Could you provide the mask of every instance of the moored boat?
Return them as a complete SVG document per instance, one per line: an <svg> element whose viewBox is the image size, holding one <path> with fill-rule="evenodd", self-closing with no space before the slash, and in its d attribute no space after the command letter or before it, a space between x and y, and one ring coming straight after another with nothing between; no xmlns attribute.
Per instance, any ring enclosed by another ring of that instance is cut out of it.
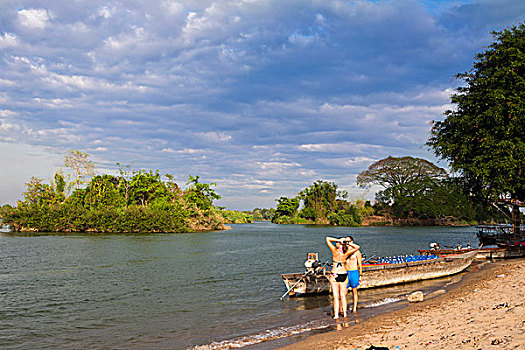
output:
<svg viewBox="0 0 525 350"><path fill-rule="evenodd" d="M465 270L473 261L476 251L443 257L436 256L432 258L421 260L391 263L375 262L363 264L362 282L358 288L362 289L380 287L437 278L455 274ZM330 292L329 273L329 269L318 264L312 264L316 267L307 267L306 273L296 273L282 274L281 276L286 287L289 291L290 296L309 294L317 294Z"/></svg>
<svg viewBox="0 0 525 350"><path fill-rule="evenodd" d="M421 249L417 251L422 255L432 255L445 256L449 255L466 253L474 251L477 251L474 258L477 259L501 259L512 258L525 257L525 247L516 245L517 246L499 247L492 247L477 249L467 249L463 248L455 249Z"/></svg>
<svg viewBox="0 0 525 350"><path fill-rule="evenodd" d="M480 243L486 246L491 245L506 246L511 245L525 238L525 229L523 225L499 224L494 224L490 225L479 225L476 227L478 231L477 234Z"/></svg>

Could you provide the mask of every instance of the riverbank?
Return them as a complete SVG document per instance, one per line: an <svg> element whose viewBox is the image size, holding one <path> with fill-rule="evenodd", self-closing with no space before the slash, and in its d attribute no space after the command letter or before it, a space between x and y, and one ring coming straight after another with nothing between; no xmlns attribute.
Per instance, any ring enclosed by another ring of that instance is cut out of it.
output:
<svg viewBox="0 0 525 350"><path fill-rule="evenodd" d="M435 298L418 303L388 314L384 314L340 330L312 336L302 341L282 348L288 350L314 349L319 350L342 350L367 349L371 344L394 349L397 345L401 349L482 349L496 348L501 349L525 349L525 305L522 294L525 289L525 282L522 277L525 267L525 259L520 259L490 263L476 273L469 274L456 286L450 291Z"/></svg>

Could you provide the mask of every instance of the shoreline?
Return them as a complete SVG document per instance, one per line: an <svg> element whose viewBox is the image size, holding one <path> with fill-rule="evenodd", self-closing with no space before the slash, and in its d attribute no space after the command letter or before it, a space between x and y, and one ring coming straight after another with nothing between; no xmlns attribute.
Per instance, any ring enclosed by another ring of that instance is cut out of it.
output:
<svg viewBox="0 0 525 350"><path fill-rule="evenodd" d="M525 349L525 308L520 291L525 290L525 282L521 277L525 267L525 259L519 259L488 262L477 271L466 275L461 281L450 287L450 291L418 303L410 304L403 308L389 313L379 315L346 328L309 336L295 343L279 348L285 350L314 349L318 350L342 350L367 349L371 344L394 349L397 345L401 349L437 349L451 348L474 349L497 347L499 349Z"/></svg>

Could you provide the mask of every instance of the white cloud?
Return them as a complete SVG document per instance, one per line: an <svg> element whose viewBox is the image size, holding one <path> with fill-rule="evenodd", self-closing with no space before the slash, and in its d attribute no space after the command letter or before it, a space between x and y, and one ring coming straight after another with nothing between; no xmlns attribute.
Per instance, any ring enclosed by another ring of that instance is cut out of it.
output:
<svg viewBox="0 0 525 350"><path fill-rule="evenodd" d="M13 111L5 109L4 110L0 110L0 117L5 118L13 117L18 115L18 112Z"/></svg>
<svg viewBox="0 0 525 350"><path fill-rule="evenodd" d="M299 45L304 47L318 40L319 38L315 35L309 35L297 33L291 33L293 34L289 35L288 40L291 44Z"/></svg>
<svg viewBox="0 0 525 350"><path fill-rule="evenodd" d="M49 20L53 18L53 13L45 9L23 9L18 12L18 17L21 24L30 28L37 29L41 29L45 28L48 24Z"/></svg>
<svg viewBox="0 0 525 350"><path fill-rule="evenodd" d="M104 152L108 151L108 148L106 147L98 147L90 149L90 151L99 152Z"/></svg>
<svg viewBox="0 0 525 350"><path fill-rule="evenodd" d="M0 49L5 49L5 48L17 46L19 43L18 39L16 35L11 33L3 33L5 34L0 34Z"/></svg>
<svg viewBox="0 0 525 350"><path fill-rule="evenodd" d="M113 15L113 9L106 6L104 6L99 9L97 14L101 17L105 19L108 19L112 17Z"/></svg>
<svg viewBox="0 0 525 350"><path fill-rule="evenodd" d="M193 149L189 148L191 149L185 148L186 149L175 150L171 148L166 148L162 149L162 152L168 153L181 154L188 154L190 155L204 152L203 150Z"/></svg>
<svg viewBox="0 0 525 350"><path fill-rule="evenodd" d="M369 165L375 161L374 159L367 157L342 158L341 158L335 158L333 157L329 158L317 159L322 164L327 165L332 167L343 168L355 168L357 167L361 169L366 169Z"/></svg>
<svg viewBox="0 0 525 350"><path fill-rule="evenodd" d="M299 167L302 166L298 163L294 162L256 162L256 163L262 170L269 171L280 171L284 169L295 167Z"/></svg>
<svg viewBox="0 0 525 350"><path fill-rule="evenodd" d="M196 133L196 135L200 137L202 139L208 142L219 142L221 143L230 141L232 138L232 136L226 133L222 132L205 132L203 133Z"/></svg>

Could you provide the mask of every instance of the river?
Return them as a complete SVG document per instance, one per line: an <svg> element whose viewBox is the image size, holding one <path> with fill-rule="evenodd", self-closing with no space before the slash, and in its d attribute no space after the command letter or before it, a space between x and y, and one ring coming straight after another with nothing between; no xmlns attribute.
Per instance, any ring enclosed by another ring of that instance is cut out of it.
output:
<svg viewBox="0 0 525 350"><path fill-rule="evenodd" d="M249 344L249 348L273 348L286 343L291 335L297 337L309 330L320 331L335 326L329 315L330 296L279 299L285 290L280 273L303 272L306 252L318 252L323 263L331 257L324 239L327 235L340 236L351 234L367 256L386 256L416 253L417 248L426 248L431 241L446 245L469 244L477 246L474 227L363 227L357 228L293 225L276 225L266 222L257 222L253 224L233 225L231 230L216 232L181 234L122 234L104 235L82 234L28 234L0 233L0 349L46 349L69 348L112 349L218 349ZM360 292L360 316L365 317L388 310L377 306L396 301L396 296L410 291L413 287ZM450 281L446 279L415 287L420 288L436 288Z"/></svg>

